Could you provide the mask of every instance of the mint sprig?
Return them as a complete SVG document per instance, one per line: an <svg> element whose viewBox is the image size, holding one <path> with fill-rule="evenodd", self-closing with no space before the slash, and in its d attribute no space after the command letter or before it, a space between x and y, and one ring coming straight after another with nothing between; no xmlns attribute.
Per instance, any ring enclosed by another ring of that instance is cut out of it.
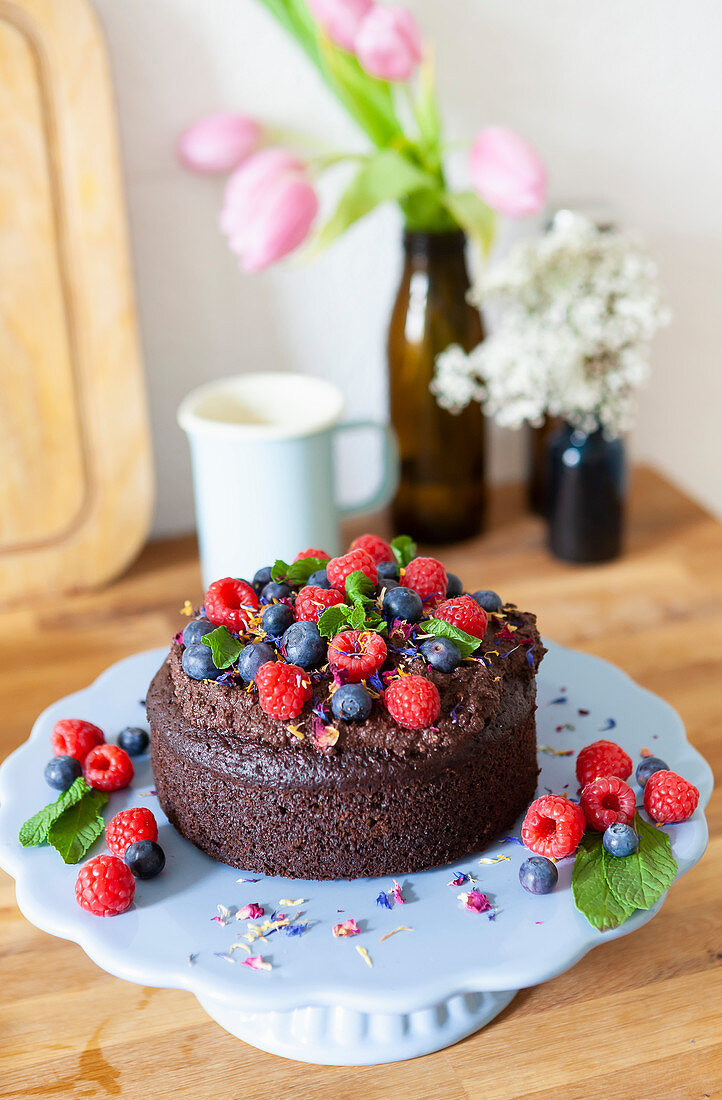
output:
<svg viewBox="0 0 722 1100"><path fill-rule="evenodd" d="M584 834L578 849L572 875L572 895L577 908L596 929L605 931L618 926L630 915L633 909L619 902L611 890L605 876L602 840L602 833L589 830Z"/></svg>
<svg viewBox="0 0 722 1100"><path fill-rule="evenodd" d="M347 577L345 583L345 592L348 599L355 605L363 604L365 600L373 599L375 592L375 588L373 583L361 570L356 570Z"/></svg>
<svg viewBox="0 0 722 1100"><path fill-rule="evenodd" d="M317 623L320 635L327 638L332 638L344 628L348 624L350 615L353 609L347 605L343 604L339 604L328 608L320 615Z"/></svg>
<svg viewBox="0 0 722 1100"><path fill-rule="evenodd" d="M226 669L235 663L244 647L244 643L232 635L225 626L221 626L201 637L201 643L211 647L213 662L218 669Z"/></svg>
<svg viewBox="0 0 722 1100"><path fill-rule="evenodd" d="M326 567L328 563L326 559L312 557L304 558L290 564L278 558L271 569L271 576L273 581L286 583L293 587L305 585L313 573Z"/></svg>
<svg viewBox="0 0 722 1100"><path fill-rule="evenodd" d="M58 819L65 810L73 806L92 790L83 777L78 777L67 791L62 792L54 802L49 804L35 814L22 825L19 832L19 840L22 846L35 846L46 842L51 825Z"/></svg>
<svg viewBox="0 0 722 1100"><path fill-rule="evenodd" d="M417 551L417 544L409 536L401 535L392 540L390 545L396 561L400 568L405 568L416 555Z"/></svg>
<svg viewBox="0 0 722 1100"><path fill-rule="evenodd" d="M49 842L59 853L65 862L71 864L79 862L103 831L105 822L100 811L109 800L106 793L90 787L83 777L78 777L67 791L61 793L57 799L34 815L20 827L19 839L22 846L34 846Z"/></svg>
<svg viewBox="0 0 722 1100"><path fill-rule="evenodd" d="M332 638L343 629L366 630L384 633L388 627L375 605L375 585L362 571L354 571L346 578L345 589L348 603L336 605L326 609L319 617L318 628L322 637Z"/></svg>
<svg viewBox="0 0 722 1100"><path fill-rule="evenodd" d="M440 619L431 618L422 622L419 628L424 632L439 637L444 637L453 641L461 651L462 659L469 657L481 644L481 640L471 635L452 624Z"/></svg>

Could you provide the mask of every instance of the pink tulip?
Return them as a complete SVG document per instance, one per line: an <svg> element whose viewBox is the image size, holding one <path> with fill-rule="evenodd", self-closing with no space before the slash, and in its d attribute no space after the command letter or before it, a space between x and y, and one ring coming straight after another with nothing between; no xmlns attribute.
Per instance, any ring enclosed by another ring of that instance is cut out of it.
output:
<svg viewBox="0 0 722 1100"><path fill-rule="evenodd" d="M344 50L353 51L355 37L362 20L373 6L373 0L308 0L308 6L315 17L333 42Z"/></svg>
<svg viewBox="0 0 722 1100"><path fill-rule="evenodd" d="M504 127L490 126L481 130L475 141L470 154L470 171L474 187L482 199L493 209L514 219L535 213L543 208L546 200L547 176L545 165L535 150L515 132Z"/></svg>
<svg viewBox="0 0 722 1100"><path fill-rule="evenodd" d="M417 22L408 10L400 6L378 6L371 9L362 21L354 42L354 50L362 67L370 74L384 80L396 82L409 80L422 57L422 36Z"/></svg>
<svg viewBox="0 0 722 1100"><path fill-rule="evenodd" d="M261 136L261 129L255 121L241 114L221 113L203 117L185 130L180 137L177 148L179 159L189 169L204 173L218 173L232 171L256 148Z"/></svg>
<svg viewBox="0 0 722 1100"><path fill-rule="evenodd" d="M263 269L297 248L307 236L318 211L318 199L313 188L306 178L303 163L283 148L267 149L252 156L228 179L219 221L221 229L227 236L230 249L240 257L242 269L249 272Z"/></svg>

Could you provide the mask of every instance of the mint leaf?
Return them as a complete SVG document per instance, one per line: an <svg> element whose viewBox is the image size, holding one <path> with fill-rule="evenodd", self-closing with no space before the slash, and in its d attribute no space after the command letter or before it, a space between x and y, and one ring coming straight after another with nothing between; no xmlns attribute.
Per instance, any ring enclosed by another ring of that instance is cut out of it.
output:
<svg viewBox="0 0 722 1100"><path fill-rule="evenodd" d="M221 626L201 637L201 643L207 645L211 648L213 661L217 668L224 669L234 664L244 647L244 643L232 635L225 626Z"/></svg>
<svg viewBox="0 0 722 1100"><path fill-rule="evenodd" d="M78 777L67 791L61 793L56 800L39 811L22 825L19 834L19 840L22 846L34 846L44 843L47 839L49 830L54 822L65 810L79 802L91 789L83 777Z"/></svg>
<svg viewBox="0 0 722 1100"><path fill-rule="evenodd" d="M454 641L460 650L463 658L470 656L481 644L481 640L471 635L450 623L439 619L432 618L422 622L420 626L422 631L440 637L444 637Z"/></svg>
<svg viewBox="0 0 722 1100"><path fill-rule="evenodd" d="M322 637L332 638L347 624L349 616L352 614L352 610L348 605L340 604L327 608L320 616L318 620L318 629Z"/></svg>
<svg viewBox="0 0 722 1100"><path fill-rule="evenodd" d="M287 583L292 586L301 586L306 584L313 573L326 567L328 559L312 558L303 558L296 562L289 564L280 559L276 561L271 571L271 576L274 581Z"/></svg>
<svg viewBox="0 0 722 1100"><path fill-rule="evenodd" d="M347 577L345 583L345 590L347 598L355 605L362 604L364 600L372 598L375 594L375 587L372 581L360 570L356 570Z"/></svg>
<svg viewBox="0 0 722 1100"><path fill-rule="evenodd" d="M602 932L617 927L634 911L635 905L629 906L619 901L612 892L605 877L602 838L602 833L588 830L584 835L578 849L572 874L572 894L576 907L594 927Z"/></svg>
<svg viewBox="0 0 722 1100"><path fill-rule="evenodd" d="M88 789L79 801L69 807L53 822L48 831L47 840L60 854L66 864L74 864L80 861L95 841L103 832L105 825L101 810L108 800L108 796L105 792L94 789Z"/></svg>
<svg viewBox="0 0 722 1100"><path fill-rule="evenodd" d="M402 535L396 537L390 544L396 561L400 568L405 568L416 555L417 551L417 544L408 536Z"/></svg>
<svg viewBox="0 0 722 1100"><path fill-rule="evenodd" d="M348 620L349 625L351 629L361 631L365 629L366 625L366 612L362 603L357 603L352 610Z"/></svg>
<svg viewBox="0 0 722 1100"><path fill-rule="evenodd" d="M669 836L663 831L648 824L637 814L635 818L634 827L639 837L639 847L637 852L625 857L615 857L603 850L605 876L610 889L620 904L633 908L648 909L670 888L676 876L677 864L672 854Z"/></svg>

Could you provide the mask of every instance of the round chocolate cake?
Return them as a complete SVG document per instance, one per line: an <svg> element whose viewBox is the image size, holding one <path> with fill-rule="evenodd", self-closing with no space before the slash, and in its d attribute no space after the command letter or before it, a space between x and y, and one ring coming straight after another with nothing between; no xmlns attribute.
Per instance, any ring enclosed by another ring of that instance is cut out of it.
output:
<svg viewBox="0 0 722 1100"><path fill-rule="evenodd" d="M535 721L535 673L544 652L533 616L487 593L453 595L454 583L435 559L413 558L409 540L398 540L396 581L391 547L375 536L362 536L349 554L326 562L320 551L309 551L295 564L258 571L253 585L227 577L209 588L201 614L175 640L147 695L155 783L161 807L177 830L213 858L245 870L309 879L350 878L421 871L479 850L516 820L534 796L537 777Z"/></svg>

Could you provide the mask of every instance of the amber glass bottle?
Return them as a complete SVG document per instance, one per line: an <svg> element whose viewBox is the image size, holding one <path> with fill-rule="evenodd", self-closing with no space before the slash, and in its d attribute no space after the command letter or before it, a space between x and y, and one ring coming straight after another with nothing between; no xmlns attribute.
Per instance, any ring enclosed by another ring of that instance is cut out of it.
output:
<svg viewBox="0 0 722 1100"><path fill-rule="evenodd" d="M465 300L470 285L465 258L466 237L459 231L436 233L408 231L404 235L404 269L391 320L388 347L391 422L398 436L401 468L399 488L392 507L394 530L428 542L446 542L470 537L481 530L484 512L484 423L478 405L474 403L457 416L439 407L430 389L436 355L455 342L469 352L484 336L479 312Z"/></svg>

